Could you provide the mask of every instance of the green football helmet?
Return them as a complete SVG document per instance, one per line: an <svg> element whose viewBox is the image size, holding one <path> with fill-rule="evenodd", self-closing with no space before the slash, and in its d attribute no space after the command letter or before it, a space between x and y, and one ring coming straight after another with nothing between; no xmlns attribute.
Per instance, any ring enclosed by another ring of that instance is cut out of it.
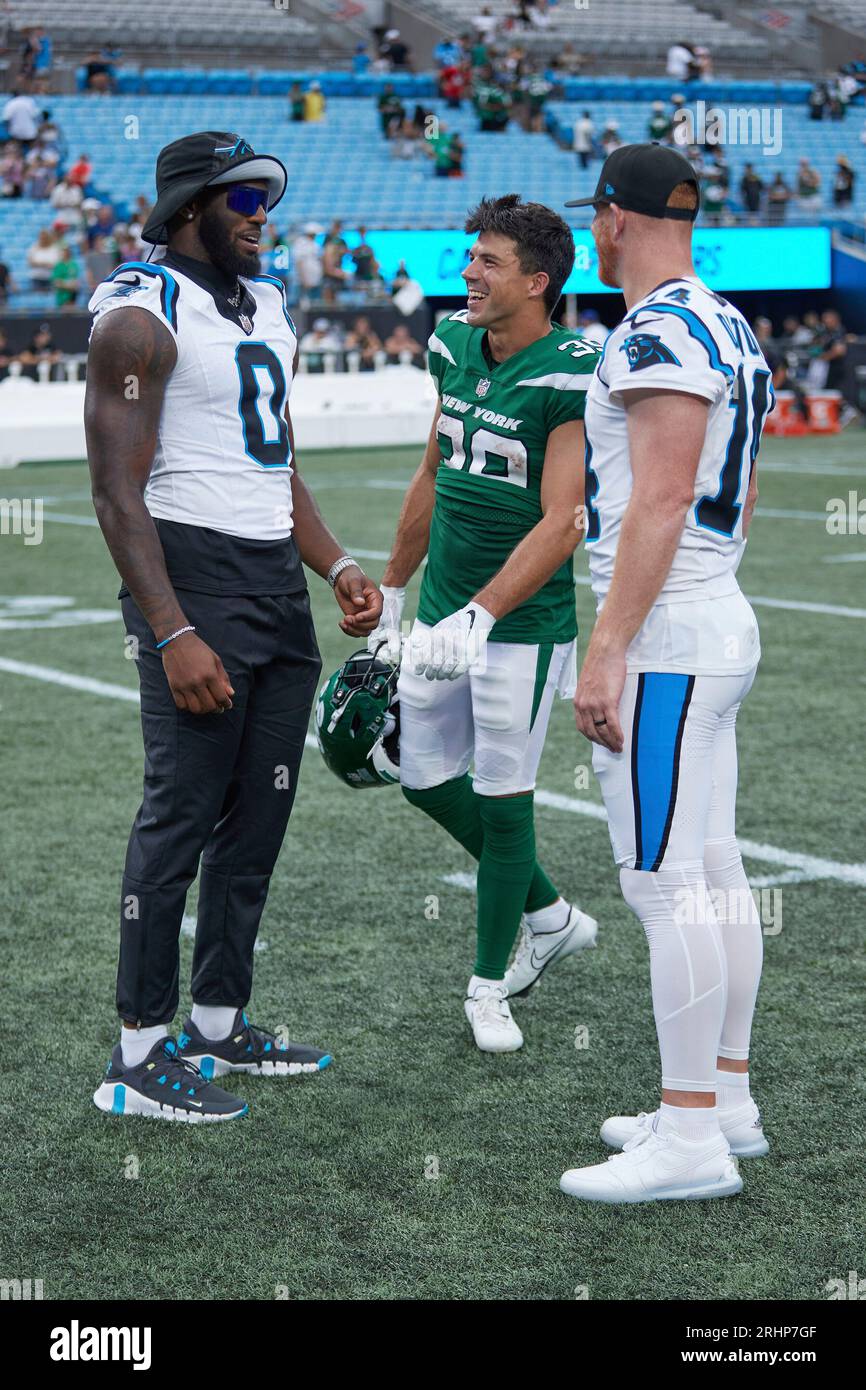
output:
<svg viewBox="0 0 866 1390"><path fill-rule="evenodd" d="M316 733L318 745L327 766L346 784L355 788L383 786L399 782L399 706L396 691L399 668L364 650L355 653L330 677L319 693L316 709Z"/></svg>

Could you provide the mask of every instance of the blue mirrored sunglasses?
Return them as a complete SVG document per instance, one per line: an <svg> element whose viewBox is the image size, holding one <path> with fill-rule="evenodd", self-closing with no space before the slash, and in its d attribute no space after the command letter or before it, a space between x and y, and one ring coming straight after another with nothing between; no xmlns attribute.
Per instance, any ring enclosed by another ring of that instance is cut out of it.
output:
<svg viewBox="0 0 866 1390"><path fill-rule="evenodd" d="M260 207L267 213L269 201L269 190L237 183L229 185L227 196L227 206L234 211L245 216L253 216Z"/></svg>

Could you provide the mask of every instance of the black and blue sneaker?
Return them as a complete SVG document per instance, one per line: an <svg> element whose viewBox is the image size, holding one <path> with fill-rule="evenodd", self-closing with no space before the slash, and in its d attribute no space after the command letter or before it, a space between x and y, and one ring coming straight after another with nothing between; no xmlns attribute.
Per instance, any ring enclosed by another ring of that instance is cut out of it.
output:
<svg viewBox="0 0 866 1390"><path fill-rule="evenodd" d="M104 1112L116 1115L136 1115L192 1123L232 1120L248 1113L248 1106L244 1101L216 1086L185 1058L181 1057L176 1041L168 1036L157 1041L141 1063L128 1067L124 1065L120 1042L114 1049L102 1083L93 1096L95 1104Z"/></svg>
<svg viewBox="0 0 866 1390"><path fill-rule="evenodd" d="M190 1018L186 1021L178 1040L181 1055L195 1065L206 1079L237 1072L248 1073L261 1076L291 1076L317 1073L326 1068L332 1059L329 1054L311 1046L284 1040L268 1030L251 1025L244 1010L239 1009L227 1038L217 1041L206 1039Z"/></svg>

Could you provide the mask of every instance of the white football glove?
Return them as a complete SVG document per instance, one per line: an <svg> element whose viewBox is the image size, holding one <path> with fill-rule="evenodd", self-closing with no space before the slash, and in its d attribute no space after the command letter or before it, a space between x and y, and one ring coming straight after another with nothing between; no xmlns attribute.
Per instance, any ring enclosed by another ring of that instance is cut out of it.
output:
<svg viewBox="0 0 866 1390"><path fill-rule="evenodd" d="M409 658L416 675L432 680L443 679L456 679L464 674L482 655L490 632L496 621L495 617L481 605L473 601L426 631L413 630L409 645Z"/></svg>
<svg viewBox="0 0 866 1390"><path fill-rule="evenodd" d="M380 659L385 659L393 665L398 665L401 658L401 623L406 591L401 587L392 587L382 585L381 590L383 597L383 608L378 625L367 638L367 651L373 653L380 644L385 643L379 652Z"/></svg>

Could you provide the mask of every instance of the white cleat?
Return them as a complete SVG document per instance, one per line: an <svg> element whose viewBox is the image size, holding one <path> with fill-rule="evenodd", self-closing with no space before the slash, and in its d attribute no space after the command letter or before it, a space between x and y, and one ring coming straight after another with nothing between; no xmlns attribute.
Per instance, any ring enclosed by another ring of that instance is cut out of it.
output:
<svg viewBox="0 0 866 1390"><path fill-rule="evenodd" d="M735 1195L742 1190L742 1180L723 1134L706 1141L692 1142L673 1134L660 1134L653 1129L629 1142L623 1152L612 1156L604 1163L566 1171L559 1182L562 1192L579 1199L613 1204L638 1203L662 1200L700 1200Z"/></svg>
<svg viewBox="0 0 866 1390"><path fill-rule="evenodd" d="M504 977L509 996L513 998L525 995L551 964L586 948L595 946L598 929L597 921L572 904L565 924L559 931L534 932L524 916L522 920L520 941L513 962Z"/></svg>
<svg viewBox="0 0 866 1390"><path fill-rule="evenodd" d="M732 1155L739 1157L761 1157L769 1152L769 1143L764 1134L760 1113L757 1104L751 1099L744 1105L734 1109L718 1109L719 1125L729 1144ZM604 1121L600 1132L602 1140L611 1148L622 1150L630 1141L638 1136L646 1137L650 1133L657 1112L642 1112L636 1116L614 1116Z"/></svg>
<svg viewBox="0 0 866 1390"><path fill-rule="evenodd" d="M512 1052L521 1048L524 1040L521 1031L512 1016L507 1000L507 990L504 983L488 985L477 985L464 1002L464 1010L473 1032L475 1042L480 1051L497 1053Z"/></svg>

